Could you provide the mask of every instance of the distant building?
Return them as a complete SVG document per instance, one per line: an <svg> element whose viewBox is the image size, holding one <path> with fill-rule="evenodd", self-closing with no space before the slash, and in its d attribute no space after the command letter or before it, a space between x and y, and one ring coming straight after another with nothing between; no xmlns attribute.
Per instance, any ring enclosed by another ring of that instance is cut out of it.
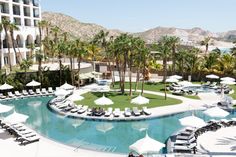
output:
<svg viewBox="0 0 236 157"><path fill-rule="evenodd" d="M30 55L30 51L27 47L32 44L39 45L39 31L37 25L38 23L41 19L41 10L39 0L0 0L0 21L1 23L4 18L10 20L11 23L15 23L19 28L19 30L18 31L14 31L14 37L16 50L19 60L25 59ZM5 34L4 29L1 34L2 43L1 48L1 62L2 66L9 64L10 61L8 57L8 53L7 42L5 38ZM15 54L11 44L10 47L11 57L11 64L14 65L16 64Z"/></svg>

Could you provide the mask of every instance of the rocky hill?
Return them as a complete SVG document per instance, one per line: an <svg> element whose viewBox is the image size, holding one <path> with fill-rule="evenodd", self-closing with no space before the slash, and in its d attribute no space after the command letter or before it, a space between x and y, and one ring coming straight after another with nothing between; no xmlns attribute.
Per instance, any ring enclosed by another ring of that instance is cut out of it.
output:
<svg viewBox="0 0 236 157"><path fill-rule="evenodd" d="M157 41L161 36L165 35L176 36L181 38L182 42L184 42L192 44L196 44L198 43L206 37L210 37L214 38L214 41L232 41L236 40L236 30L234 31L230 31L222 33L215 33L198 28L198 27L190 29L185 29L170 27L171 28L165 27L157 27L152 29L151 29L144 32L134 33L133 35L142 37L146 42L150 43L154 41ZM96 24L86 23L81 22L74 18L60 13L44 12L42 15L42 19L49 21L52 25L54 25L59 26L62 31L67 32L73 37L80 38L86 40L90 39L97 33L101 30L109 31L111 36L116 36L123 32L122 31L116 30L109 30L101 26Z"/></svg>

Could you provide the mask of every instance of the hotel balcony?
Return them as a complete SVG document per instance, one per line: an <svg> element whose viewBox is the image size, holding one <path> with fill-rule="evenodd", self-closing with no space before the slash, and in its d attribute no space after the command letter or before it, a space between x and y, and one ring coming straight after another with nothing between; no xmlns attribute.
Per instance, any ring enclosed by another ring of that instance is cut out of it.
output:
<svg viewBox="0 0 236 157"><path fill-rule="evenodd" d="M1 13L9 14L9 5L6 3L4 3L0 2L0 5Z"/></svg>
<svg viewBox="0 0 236 157"><path fill-rule="evenodd" d="M16 15L20 15L20 6L16 5L13 5L13 14Z"/></svg>
<svg viewBox="0 0 236 157"><path fill-rule="evenodd" d="M24 16L26 16L30 17L30 8L28 7L24 7Z"/></svg>

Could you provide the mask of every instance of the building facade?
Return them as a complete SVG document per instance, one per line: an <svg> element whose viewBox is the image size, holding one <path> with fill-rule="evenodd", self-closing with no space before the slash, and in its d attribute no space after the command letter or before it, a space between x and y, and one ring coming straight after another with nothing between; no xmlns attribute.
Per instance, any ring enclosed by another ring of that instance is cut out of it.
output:
<svg viewBox="0 0 236 157"><path fill-rule="evenodd" d="M9 60L8 54L8 46L5 33L3 28L1 35L1 42L2 40L1 49L1 61L2 67L11 63L11 65L15 65L17 61L16 60L16 55L17 55L19 61L28 57L32 55L31 53L30 45L35 44L36 48L39 44L40 39L39 36L39 31L37 25L38 23L41 19L41 10L39 0L0 0L0 10L1 8L0 17L0 21L1 23L3 19L6 19L15 24L19 29L20 30L15 30L13 34L14 36L15 46L16 54L13 48L12 43L9 47L10 47L10 58ZM10 33L8 33L8 37L10 37Z"/></svg>

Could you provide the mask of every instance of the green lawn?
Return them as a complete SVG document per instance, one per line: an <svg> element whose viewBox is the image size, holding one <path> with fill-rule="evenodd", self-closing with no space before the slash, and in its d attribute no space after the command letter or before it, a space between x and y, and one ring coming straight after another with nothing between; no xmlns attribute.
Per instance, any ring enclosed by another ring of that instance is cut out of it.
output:
<svg viewBox="0 0 236 157"><path fill-rule="evenodd" d="M130 107L130 108L134 107L138 107L141 109L142 106L146 106L149 108L157 107L162 106L172 105L179 104L183 101L180 100L171 98L167 98L167 100L164 99L164 97L155 95L147 94L142 95L150 100L149 104L143 105L135 105L130 103L131 99L127 94L123 95L117 92L108 92L110 93L105 93L105 96L111 99L114 103L115 104L111 105L101 106L104 108L112 107L115 108L119 108L123 111L125 107ZM91 108L92 107L99 107L99 105L95 105L94 100L98 99L98 98L102 97L103 93L95 92L91 92L81 95L86 98L81 101L74 102L77 104L87 105ZM132 98L136 97L139 93L134 93L134 95Z"/></svg>
<svg viewBox="0 0 236 157"><path fill-rule="evenodd" d="M144 90L155 91L159 92L163 92L164 94L164 84L160 82L161 83L144 83ZM189 98L192 99L200 99L199 96L195 95L184 95L183 97ZM119 84L120 83L116 82L114 88L114 89L118 89L119 88ZM125 88L128 89L129 89L130 86L128 82L125 83ZM141 81L138 85L138 89L141 89L142 85ZM135 89L135 83L132 83L132 88ZM171 94L171 92L167 91L167 94Z"/></svg>
<svg viewBox="0 0 236 157"><path fill-rule="evenodd" d="M231 85L230 88L232 88L234 91L234 93L229 95L234 99L236 99L236 85Z"/></svg>

